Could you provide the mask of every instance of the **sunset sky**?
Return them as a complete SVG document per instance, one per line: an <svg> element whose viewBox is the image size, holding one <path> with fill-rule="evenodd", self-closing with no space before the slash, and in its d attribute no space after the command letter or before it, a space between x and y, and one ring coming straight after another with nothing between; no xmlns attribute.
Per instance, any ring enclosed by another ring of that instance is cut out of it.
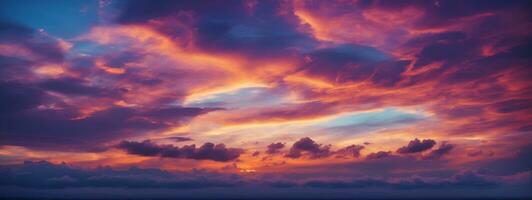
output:
<svg viewBox="0 0 532 200"><path fill-rule="evenodd" d="M0 0L0 197L177 198L311 198L532 197L532 61L531 1L448 0L332 1L209 0L179 1L151 0L49 0Z"/></svg>

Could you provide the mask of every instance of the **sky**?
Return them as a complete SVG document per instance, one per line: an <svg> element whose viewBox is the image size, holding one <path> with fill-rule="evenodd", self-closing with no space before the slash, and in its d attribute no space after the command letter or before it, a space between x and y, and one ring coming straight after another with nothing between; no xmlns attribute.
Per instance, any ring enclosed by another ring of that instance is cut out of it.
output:
<svg viewBox="0 0 532 200"><path fill-rule="evenodd" d="M0 0L0 178L0 197L95 198L186 198L190 199L257 198L273 199L288 198L312 199L327 198L532 198L532 72L531 68L532 36L531 6L529 1L453 0L399 0L395 1L341 0L334 1L218 0L173 1L167 0L67 0L41 1Z"/></svg>

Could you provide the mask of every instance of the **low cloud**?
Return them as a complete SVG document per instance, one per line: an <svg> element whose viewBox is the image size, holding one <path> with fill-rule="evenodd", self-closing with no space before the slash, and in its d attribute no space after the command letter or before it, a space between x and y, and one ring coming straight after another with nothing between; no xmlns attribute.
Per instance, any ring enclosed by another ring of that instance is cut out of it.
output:
<svg viewBox="0 0 532 200"><path fill-rule="evenodd" d="M378 151L380 152L376 152L368 154L366 157L367 160L375 159L379 159L388 157L392 155L392 152L390 151Z"/></svg>
<svg viewBox="0 0 532 200"><path fill-rule="evenodd" d="M280 142L276 142L278 143L273 143L267 146L267 150L266 153L271 154L275 154L281 152L279 151L285 147L285 144L284 144Z"/></svg>
<svg viewBox="0 0 532 200"><path fill-rule="evenodd" d="M0 166L0 174L4 179L0 182L0 186L17 186L27 188L36 188L40 189L53 188L94 187L119 188L161 188L184 189L220 187L234 187L242 184L243 180L238 175L232 174L221 174L197 170L192 172L184 172L174 173L158 169L142 169L134 167L124 170L116 170L108 167L104 167L93 169L78 169L65 164L55 164L45 161L36 162L28 161L23 164L8 166Z"/></svg>
<svg viewBox="0 0 532 200"><path fill-rule="evenodd" d="M301 157L305 154L310 158L312 159L328 157L332 154L330 150L331 145L326 145L318 144L314 141L311 139L307 137L303 138L302 138L293 144L290 150L285 156L285 157L292 158L299 158Z"/></svg>
<svg viewBox="0 0 532 200"><path fill-rule="evenodd" d="M439 148L435 150L432 151L423 157L423 159L439 159L445 155L450 153L450 152L454 147L454 145L446 143L442 143Z"/></svg>
<svg viewBox="0 0 532 200"><path fill-rule="evenodd" d="M182 142L191 141L194 139L187 137L180 136L176 136L174 137L170 137L165 139L170 139L175 141L178 142Z"/></svg>
<svg viewBox="0 0 532 200"><path fill-rule="evenodd" d="M432 148L436 143L435 141L431 139L426 139L421 141L417 138L411 141L410 141L408 145L402 147L397 150L397 153L405 154L412 153L417 153L425 151Z"/></svg>
<svg viewBox="0 0 532 200"><path fill-rule="evenodd" d="M237 148L226 148L224 144L220 144L206 143L198 148L194 145L186 145L182 147L179 147L167 144L168 145L163 145L157 144L149 140L146 140L141 142L131 141L123 141L115 147L124 150L130 154L145 156L157 156L167 158L180 158L202 160L211 160L215 161L224 162L231 161L236 159L244 152L243 149Z"/></svg>
<svg viewBox="0 0 532 200"><path fill-rule="evenodd" d="M310 180L303 183L301 186L315 188L329 188L333 189L352 188L382 187L386 187L396 189L409 189L432 188L451 188L455 187L468 188L479 188L494 187L500 184L500 180L495 177L481 174L473 171L464 171L455 174L450 177L439 178L433 177L428 178L428 177L415 176L400 178L388 178L366 177L348 180L344 179L334 180Z"/></svg>
<svg viewBox="0 0 532 200"><path fill-rule="evenodd" d="M352 145L345 147L336 151L335 154L340 157L345 157L343 156L349 155L356 158L360 156L360 151L364 149L365 147L361 145Z"/></svg>

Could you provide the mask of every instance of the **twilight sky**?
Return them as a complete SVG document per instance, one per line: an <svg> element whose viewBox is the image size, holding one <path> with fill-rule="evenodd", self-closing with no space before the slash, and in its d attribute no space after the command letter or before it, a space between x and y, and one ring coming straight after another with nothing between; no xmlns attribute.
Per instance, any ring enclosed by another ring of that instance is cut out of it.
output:
<svg viewBox="0 0 532 200"><path fill-rule="evenodd" d="M110 197L133 198L153 197L220 198L326 198L488 197L532 197L532 72L531 68L532 36L531 5L529 1L450 0L394 1L290 1L218 0L173 1L157 0L43 1L0 0L0 178L0 197Z"/></svg>

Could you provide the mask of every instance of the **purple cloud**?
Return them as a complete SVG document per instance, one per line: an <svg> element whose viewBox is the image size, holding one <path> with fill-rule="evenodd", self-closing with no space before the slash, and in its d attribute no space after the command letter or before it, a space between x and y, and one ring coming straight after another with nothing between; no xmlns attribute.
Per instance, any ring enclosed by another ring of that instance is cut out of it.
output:
<svg viewBox="0 0 532 200"><path fill-rule="evenodd" d="M279 142L275 143L273 143L267 146L267 148L266 153L271 154L275 154L281 152L279 151L285 147L285 145L283 143Z"/></svg>
<svg viewBox="0 0 532 200"><path fill-rule="evenodd" d="M116 146L117 148L125 150L129 154L144 156L157 156L165 158L180 158L202 160L210 160L222 162L226 162L234 160L238 158L243 152L243 150L238 148L226 148L224 144L220 144L206 143L198 148L194 145L186 145L182 147L179 147L171 145L161 145L154 143L149 140L146 140L141 142L129 141L123 141Z"/></svg>
<svg viewBox="0 0 532 200"><path fill-rule="evenodd" d="M413 153L417 153L425 151L432 148L436 143L434 140L430 139L426 139L422 141L418 140L420 139L415 138L415 139L409 142L409 144L398 149L397 152L403 154Z"/></svg>
<svg viewBox="0 0 532 200"><path fill-rule="evenodd" d="M444 156L445 155L449 154L450 152L454 147L454 145L446 143L442 143L439 148L432 151L423 157L425 158L423 159L438 159Z"/></svg>
<svg viewBox="0 0 532 200"><path fill-rule="evenodd" d="M318 144L314 141L311 139L307 137L303 138L302 138L293 144L291 148L287 154L285 154L285 157L292 158L300 158L305 153L307 154L309 158L313 159L326 157L330 156L332 152L330 150L330 145L326 145Z"/></svg>

